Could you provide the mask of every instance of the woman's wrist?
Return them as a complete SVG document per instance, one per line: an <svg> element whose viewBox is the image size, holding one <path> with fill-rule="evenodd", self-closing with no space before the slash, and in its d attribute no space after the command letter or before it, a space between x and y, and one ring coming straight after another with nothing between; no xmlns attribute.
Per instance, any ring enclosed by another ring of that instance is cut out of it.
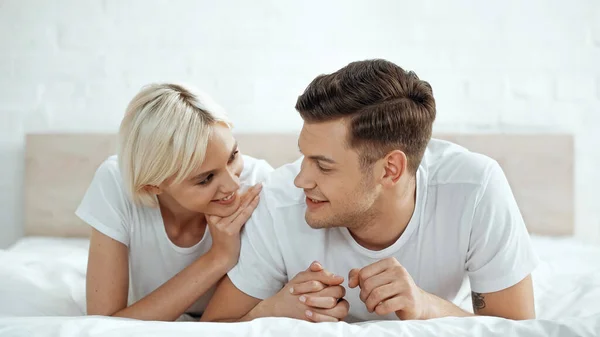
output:
<svg viewBox="0 0 600 337"><path fill-rule="evenodd" d="M212 249L210 249L205 255L211 265L215 267L217 271L224 275L235 265L235 261L232 261L232 259L226 255Z"/></svg>

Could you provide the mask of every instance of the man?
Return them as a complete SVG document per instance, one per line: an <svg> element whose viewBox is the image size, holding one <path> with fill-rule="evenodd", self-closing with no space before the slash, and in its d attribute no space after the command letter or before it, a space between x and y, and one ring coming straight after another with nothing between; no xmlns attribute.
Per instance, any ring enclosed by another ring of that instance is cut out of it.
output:
<svg viewBox="0 0 600 337"><path fill-rule="evenodd" d="M265 184L259 205L244 229L240 260L218 287L202 319L212 321L239 321L268 316L284 316L318 322L343 320L348 322L388 319L425 319L448 316L473 316L453 303L465 278L470 280L474 313L516 319L535 318L531 273L537 263L523 220L503 172L494 160L447 142L430 138L436 113L431 85L385 59L351 63L333 74L317 76L298 99L296 108L305 121L298 142L303 158L273 172Z"/></svg>

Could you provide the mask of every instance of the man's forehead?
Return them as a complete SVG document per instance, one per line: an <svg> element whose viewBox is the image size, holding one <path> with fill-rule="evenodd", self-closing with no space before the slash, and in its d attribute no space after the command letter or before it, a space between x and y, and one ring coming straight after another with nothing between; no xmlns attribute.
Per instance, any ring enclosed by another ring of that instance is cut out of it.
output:
<svg viewBox="0 0 600 337"><path fill-rule="evenodd" d="M331 121L318 123L304 123L301 133L300 138L303 138L308 141L330 141L337 140L341 142L346 140L347 133L346 124L340 120Z"/></svg>
<svg viewBox="0 0 600 337"><path fill-rule="evenodd" d="M344 156L344 153L351 150L346 146L347 142L346 128L344 124L339 121L332 121L334 122L310 123L305 123L299 137L298 145L303 153L308 156L323 156L335 159L341 159L340 156Z"/></svg>

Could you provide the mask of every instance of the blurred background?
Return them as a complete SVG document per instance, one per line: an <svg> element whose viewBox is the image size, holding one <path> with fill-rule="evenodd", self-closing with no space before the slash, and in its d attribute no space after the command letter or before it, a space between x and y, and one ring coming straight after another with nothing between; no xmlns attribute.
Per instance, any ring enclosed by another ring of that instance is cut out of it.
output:
<svg viewBox="0 0 600 337"><path fill-rule="evenodd" d="M333 72L352 61L370 58L384 58L415 72L432 85L439 109L434 131L492 133L569 133L575 136L576 236L587 242L600 242L600 110L600 2L595 0L471 1L424 0L420 1L255 1L73 0L0 0L0 249L8 246L22 235L22 211L25 134L44 132L116 132L127 104L140 87L151 82L178 81L192 84L206 91L228 110L238 132L298 132L303 124L294 109L296 98L317 74Z"/></svg>

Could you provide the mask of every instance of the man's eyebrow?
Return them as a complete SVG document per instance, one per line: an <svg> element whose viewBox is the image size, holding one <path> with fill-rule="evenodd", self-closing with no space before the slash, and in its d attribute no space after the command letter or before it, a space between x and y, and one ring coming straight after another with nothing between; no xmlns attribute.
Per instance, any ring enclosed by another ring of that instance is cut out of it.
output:
<svg viewBox="0 0 600 337"><path fill-rule="evenodd" d="M213 170L215 169L204 172L203 172L193 177L191 180L199 180L204 177L210 175L210 174L215 172L216 170ZM237 140L236 140L233 147L232 148L229 158L231 158L237 149L238 148L238 144Z"/></svg>
<svg viewBox="0 0 600 337"><path fill-rule="evenodd" d="M307 158L318 161L322 161L333 164L337 163L332 159L327 157L326 157L322 155L315 155L311 156L307 156L309 157Z"/></svg>
<svg viewBox="0 0 600 337"><path fill-rule="evenodd" d="M323 161L328 163L335 164L336 162L336 161L332 159L322 155L313 155L311 156L307 156L307 158L317 161ZM298 143L298 148L301 154L302 153L303 153L300 147L299 142Z"/></svg>

